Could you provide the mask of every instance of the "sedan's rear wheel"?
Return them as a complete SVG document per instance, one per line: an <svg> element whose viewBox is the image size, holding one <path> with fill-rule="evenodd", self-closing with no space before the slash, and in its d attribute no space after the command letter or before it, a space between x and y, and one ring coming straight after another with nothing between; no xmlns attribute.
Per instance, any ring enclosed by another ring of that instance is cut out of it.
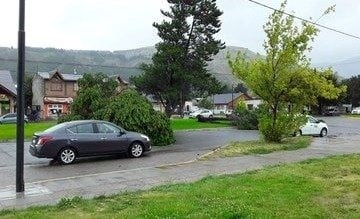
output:
<svg viewBox="0 0 360 219"><path fill-rule="evenodd" d="M129 149L129 153L130 157L137 158L141 156L142 156L144 149L143 151L143 147L141 143L139 142L135 142L133 143L132 143Z"/></svg>
<svg viewBox="0 0 360 219"><path fill-rule="evenodd" d="M61 150L58 156L58 160L63 164L70 164L74 162L76 158L76 154L74 150L71 148L65 148Z"/></svg>
<svg viewBox="0 0 360 219"><path fill-rule="evenodd" d="M325 128L323 128L320 133L320 136L323 137L327 135L327 129Z"/></svg>

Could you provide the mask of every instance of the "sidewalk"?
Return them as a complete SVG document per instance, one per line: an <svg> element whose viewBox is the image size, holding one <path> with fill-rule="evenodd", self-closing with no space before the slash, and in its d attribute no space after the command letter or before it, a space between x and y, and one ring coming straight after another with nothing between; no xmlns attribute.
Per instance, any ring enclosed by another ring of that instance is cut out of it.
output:
<svg viewBox="0 0 360 219"><path fill-rule="evenodd" d="M352 135L345 138L314 138L314 141L309 148L293 151L285 151L262 155L252 155L230 158L225 158L213 160L199 161L200 160L186 162L181 164L177 164L164 166L156 166L94 174L82 175L64 178L40 181L32 183L26 184L26 194L22 197L16 197L13 187L0 188L0 208L21 208L35 205L56 204L61 198L65 197L70 198L74 196L82 196L88 198L100 195L107 195L127 191L146 189L159 185L172 183L189 182L197 180L209 175L216 175L238 173L259 169L271 165L296 162L312 158L321 158L332 155L348 154L353 153L360 153L360 135Z"/></svg>

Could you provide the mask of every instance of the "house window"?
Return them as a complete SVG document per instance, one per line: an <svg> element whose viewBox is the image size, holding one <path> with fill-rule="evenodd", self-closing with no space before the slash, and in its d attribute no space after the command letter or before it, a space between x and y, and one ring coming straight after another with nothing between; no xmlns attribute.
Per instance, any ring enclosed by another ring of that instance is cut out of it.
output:
<svg viewBox="0 0 360 219"><path fill-rule="evenodd" d="M74 91L78 91L78 85L75 81L74 86Z"/></svg>
<svg viewBox="0 0 360 219"><path fill-rule="evenodd" d="M248 109L249 110L253 110L254 108L253 104L249 104L247 105Z"/></svg>
<svg viewBox="0 0 360 219"><path fill-rule="evenodd" d="M63 105L61 104L51 104L50 106L49 104L48 111L49 115L57 115L58 113L61 114L63 110Z"/></svg>
<svg viewBox="0 0 360 219"><path fill-rule="evenodd" d="M62 88L62 83L60 82L61 83L57 82L51 82L50 87L51 91L62 91L63 87Z"/></svg>

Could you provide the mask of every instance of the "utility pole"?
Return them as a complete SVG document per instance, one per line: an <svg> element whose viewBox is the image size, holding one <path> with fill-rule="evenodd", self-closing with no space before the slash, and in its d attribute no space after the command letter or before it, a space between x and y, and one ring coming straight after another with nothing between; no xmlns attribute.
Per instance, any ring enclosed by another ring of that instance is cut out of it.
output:
<svg viewBox="0 0 360 219"><path fill-rule="evenodd" d="M17 86L17 119L16 142L16 193L23 193L25 189L24 182L24 104L25 100L24 93L24 84L25 62L25 0L19 0L19 19L18 42L18 66L17 71L18 69Z"/></svg>

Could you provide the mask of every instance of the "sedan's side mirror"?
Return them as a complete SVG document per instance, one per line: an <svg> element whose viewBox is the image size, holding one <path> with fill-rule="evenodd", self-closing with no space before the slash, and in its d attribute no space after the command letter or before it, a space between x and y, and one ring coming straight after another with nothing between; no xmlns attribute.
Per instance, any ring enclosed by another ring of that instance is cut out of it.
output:
<svg viewBox="0 0 360 219"><path fill-rule="evenodd" d="M121 136L125 134L125 131L121 130L120 129L118 136Z"/></svg>

